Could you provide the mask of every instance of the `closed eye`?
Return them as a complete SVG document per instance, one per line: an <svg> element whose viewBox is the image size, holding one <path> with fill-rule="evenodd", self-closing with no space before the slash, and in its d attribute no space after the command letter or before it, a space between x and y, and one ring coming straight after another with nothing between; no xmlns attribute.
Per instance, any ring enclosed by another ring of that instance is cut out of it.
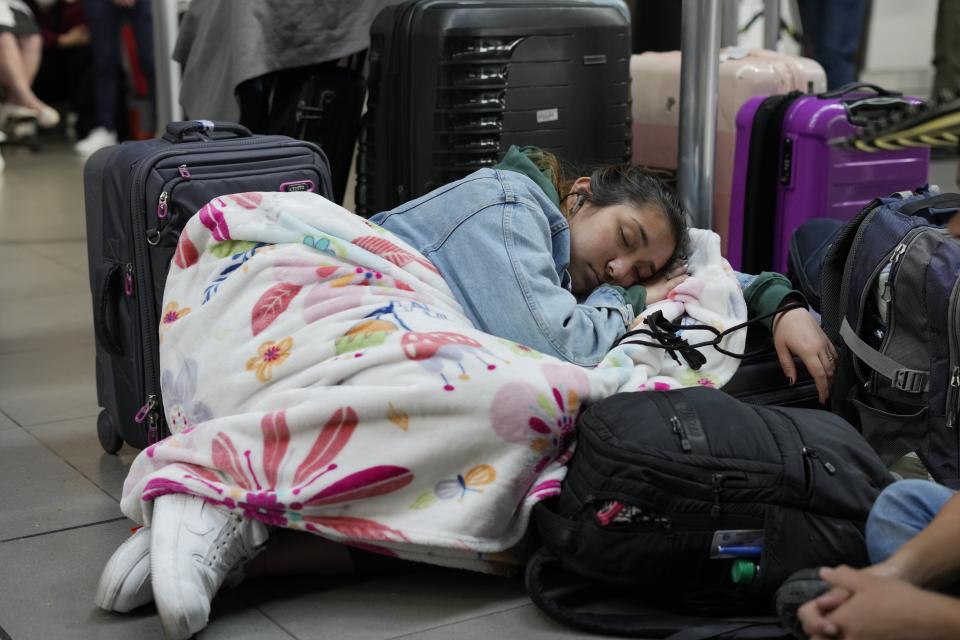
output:
<svg viewBox="0 0 960 640"><path fill-rule="evenodd" d="M619 227L620 238L622 243L625 248L629 248L629 246L623 227Z"/></svg>

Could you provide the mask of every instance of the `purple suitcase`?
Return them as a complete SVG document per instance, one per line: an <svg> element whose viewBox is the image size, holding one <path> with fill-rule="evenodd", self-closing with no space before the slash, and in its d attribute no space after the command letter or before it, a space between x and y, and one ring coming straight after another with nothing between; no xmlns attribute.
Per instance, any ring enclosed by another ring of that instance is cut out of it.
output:
<svg viewBox="0 0 960 640"><path fill-rule="evenodd" d="M730 219L729 259L734 267L750 272L770 269L786 273L790 236L807 219L828 217L845 221L850 219L872 199L899 191L912 190L928 182L929 149L917 148L872 153L830 146L828 141L853 134L863 125L920 101L865 84L852 84L828 93L787 98L777 103L782 117L779 136L765 135L768 156L761 159L751 156L764 141L755 139L757 118L765 111L771 111L769 126L776 126L776 108L768 109L767 99L775 102L778 97L752 99L743 105L737 117L738 129ZM773 210L774 218L758 221L758 208L762 214ZM775 200L768 199L775 184ZM764 166L761 172L756 167L758 160ZM753 259L753 253L761 254L760 261ZM751 184L759 177L765 184ZM777 149L775 157L769 155L771 149Z"/></svg>

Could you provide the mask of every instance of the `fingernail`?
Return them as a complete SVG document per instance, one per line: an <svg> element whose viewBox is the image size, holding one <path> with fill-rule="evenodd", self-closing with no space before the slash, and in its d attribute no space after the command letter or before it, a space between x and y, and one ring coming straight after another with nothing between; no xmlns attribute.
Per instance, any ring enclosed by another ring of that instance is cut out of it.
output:
<svg viewBox="0 0 960 640"><path fill-rule="evenodd" d="M793 376L789 376L788 379L789 385L792 386L795 384L795 379Z"/></svg>
<svg viewBox="0 0 960 640"><path fill-rule="evenodd" d="M820 575L822 578L826 578L831 572L832 574L833 569L829 567L821 567L820 570Z"/></svg>
<svg viewBox="0 0 960 640"><path fill-rule="evenodd" d="M836 635L838 630L836 626L831 623L827 623L823 629L825 634L832 636Z"/></svg>

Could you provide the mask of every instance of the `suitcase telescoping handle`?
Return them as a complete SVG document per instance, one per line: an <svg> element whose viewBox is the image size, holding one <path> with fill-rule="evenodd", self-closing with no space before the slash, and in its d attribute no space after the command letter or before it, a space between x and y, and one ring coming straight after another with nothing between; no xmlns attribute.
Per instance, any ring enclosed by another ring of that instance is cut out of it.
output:
<svg viewBox="0 0 960 640"><path fill-rule="evenodd" d="M869 89L875 91L878 96L902 96L902 92L887 90L875 84L864 82L851 82L833 90L818 94L818 97L826 99L834 98L838 98L850 93L859 92L864 89Z"/></svg>
<svg viewBox="0 0 960 640"><path fill-rule="evenodd" d="M206 140L213 136L214 132L229 132L234 134L238 137L252 137L252 131L240 124L224 121L198 120L190 120L167 123L166 132L163 138L174 143L178 143L191 141Z"/></svg>

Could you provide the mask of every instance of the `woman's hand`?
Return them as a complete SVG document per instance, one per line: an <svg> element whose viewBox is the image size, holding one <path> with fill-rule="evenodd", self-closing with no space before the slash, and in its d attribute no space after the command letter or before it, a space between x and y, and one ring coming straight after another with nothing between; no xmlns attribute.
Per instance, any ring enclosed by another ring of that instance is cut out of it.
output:
<svg viewBox="0 0 960 640"><path fill-rule="evenodd" d="M812 315L806 309L797 308L775 315L773 326L773 340L783 372L792 385L796 380L797 374L793 357L798 356L815 381L820 403L824 405L829 395L829 387L835 372L837 353L834 347Z"/></svg>
<svg viewBox="0 0 960 640"><path fill-rule="evenodd" d="M687 263L685 259L678 259L671 263L657 274L642 283L646 290L646 304L647 306L666 299L667 295L678 285L684 281L689 277L687 273Z"/></svg>

